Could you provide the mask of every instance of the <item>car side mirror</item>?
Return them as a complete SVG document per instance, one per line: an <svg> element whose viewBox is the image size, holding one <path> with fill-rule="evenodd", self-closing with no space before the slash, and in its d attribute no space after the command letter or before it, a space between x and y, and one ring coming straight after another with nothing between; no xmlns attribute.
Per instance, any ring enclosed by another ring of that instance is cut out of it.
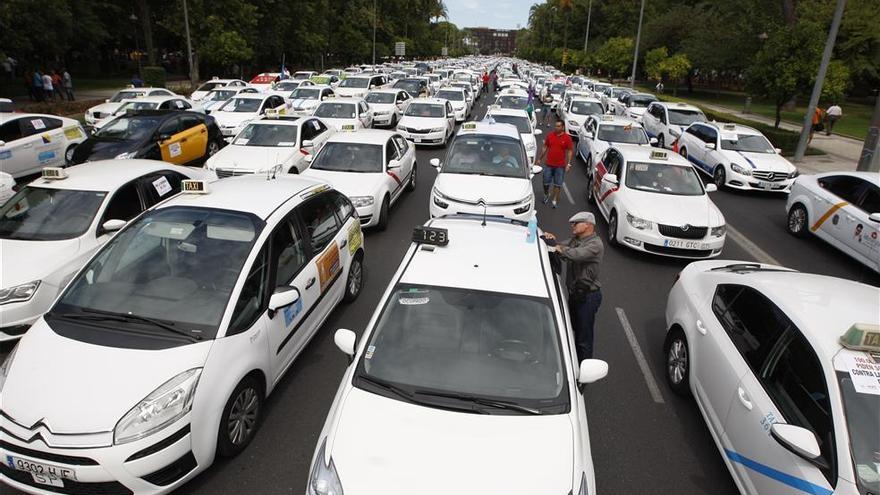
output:
<svg viewBox="0 0 880 495"><path fill-rule="evenodd" d="M5 144L5 141L0 140L0 146L5 146L6 142Z"/></svg>
<svg viewBox="0 0 880 495"><path fill-rule="evenodd" d="M531 175L533 178L533 176L541 173L543 169L541 166L537 165L533 165L530 170Z"/></svg>
<svg viewBox="0 0 880 495"><path fill-rule="evenodd" d="M439 158L431 158L429 162L431 166L432 166L439 169L441 164Z"/></svg>
<svg viewBox="0 0 880 495"><path fill-rule="evenodd" d="M314 147L314 142L311 140L304 140L302 143L302 148L310 148Z"/></svg>
<svg viewBox="0 0 880 495"><path fill-rule="evenodd" d="M771 436L785 448L800 457L813 463L822 462L820 458L821 452L818 442L814 433L802 427L790 424L775 423L771 427Z"/></svg>
<svg viewBox="0 0 880 495"><path fill-rule="evenodd" d="M782 149L780 148L774 148L774 150L776 154L780 154L782 153Z"/></svg>
<svg viewBox="0 0 880 495"><path fill-rule="evenodd" d="M658 142L657 138L653 137L649 138L649 144L653 146L658 144Z"/></svg>
<svg viewBox="0 0 880 495"><path fill-rule="evenodd" d="M111 219L106 221L102 224L101 229L100 235L102 235L117 231L121 229L125 226L127 222L123 220L117 219Z"/></svg>
<svg viewBox="0 0 880 495"><path fill-rule="evenodd" d="M716 144L714 143L705 143L705 148L709 150L715 150L716 148Z"/></svg>
<svg viewBox="0 0 880 495"><path fill-rule="evenodd" d="M349 356L350 362L353 358L355 353L356 343L356 335L353 331L346 329L338 329L334 335L334 342L339 349L347 355Z"/></svg>
<svg viewBox="0 0 880 495"><path fill-rule="evenodd" d="M388 169L394 169L399 168L401 167L401 163L400 161L396 159L391 159L393 160L390 160L387 166Z"/></svg>
<svg viewBox="0 0 880 495"><path fill-rule="evenodd" d="M869 214L869 220L871 221L880 223L880 213L877 212Z"/></svg>
<svg viewBox="0 0 880 495"><path fill-rule="evenodd" d="M603 182L607 182L611 184L617 185L619 183L617 175L615 174L606 173L603 177L602 180Z"/></svg>
<svg viewBox="0 0 880 495"><path fill-rule="evenodd" d="M718 189L717 185L713 183L711 183L705 185L705 189L707 193L709 193L716 192Z"/></svg>
<svg viewBox="0 0 880 495"><path fill-rule="evenodd" d="M293 304L301 297L299 291L296 287L288 286L278 286L271 296L268 304L269 316L274 318L274 315L278 310Z"/></svg>
<svg viewBox="0 0 880 495"><path fill-rule="evenodd" d="M540 135L544 132L540 129L535 129L534 132L535 136Z"/></svg>
<svg viewBox="0 0 880 495"><path fill-rule="evenodd" d="M166 133L163 133L158 135L158 141L163 141L167 140L171 138L171 135Z"/></svg>
<svg viewBox="0 0 880 495"><path fill-rule="evenodd" d="M602 360L594 359L586 359L580 362L577 380L579 384L586 384L595 382L607 376L609 368L608 363Z"/></svg>

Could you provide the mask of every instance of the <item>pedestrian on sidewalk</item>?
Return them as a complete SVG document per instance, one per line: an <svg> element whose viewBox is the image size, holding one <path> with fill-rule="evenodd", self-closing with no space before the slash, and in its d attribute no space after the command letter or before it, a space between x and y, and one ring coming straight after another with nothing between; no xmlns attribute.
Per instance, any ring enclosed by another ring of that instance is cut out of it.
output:
<svg viewBox="0 0 880 495"><path fill-rule="evenodd" d="M63 101L65 99L65 95L62 89L62 80L61 76L57 70L53 70L51 75L52 83L55 92L59 97L59 99Z"/></svg>
<svg viewBox="0 0 880 495"><path fill-rule="evenodd" d="M484 70L482 77L482 81L483 89L482 93L484 93L488 94L489 86L489 76L488 72Z"/></svg>
<svg viewBox="0 0 880 495"><path fill-rule="evenodd" d="M828 108L826 112L827 119L826 130L826 135L829 136L832 134L833 128L835 124L842 116L842 108L835 102Z"/></svg>
<svg viewBox="0 0 880 495"><path fill-rule="evenodd" d="M574 333L576 350L579 363L585 359L591 359L593 355L594 333L596 316L602 301L601 285L598 279L600 268L604 253L604 244L595 231L595 216L592 212L580 211L569 219L572 237L559 243L553 233L545 232L542 236L552 251L559 254L560 258L568 263L566 274L566 285L569 295L568 301Z"/></svg>
<svg viewBox="0 0 880 495"><path fill-rule="evenodd" d="M543 174L543 188L544 192L543 203L547 204L550 200L552 208L556 209L561 189L563 187L565 174L571 167L571 161L573 153L573 143L570 136L566 133L562 120L557 120L554 125L554 131L548 134L544 141L540 157L535 161L544 163Z"/></svg>
<svg viewBox="0 0 880 495"><path fill-rule="evenodd" d="M656 91L660 94L662 94L664 89L664 86L661 79L655 87Z"/></svg>
<svg viewBox="0 0 880 495"><path fill-rule="evenodd" d="M32 78L32 85L36 99L36 101L41 102L45 100L45 95L43 85L43 80L42 73L38 70L34 70Z"/></svg>
<svg viewBox="0 0 880 495"><path fill-rule="evenodd" d="M42 86L47 102L50 97L54 103L55 99L55 95L53 86L52 77L48 72L42 73Z"/></svg>
<svg viewBox="0 0 880 495"><path fill-rule="evenodd" d="M823 124L824 118L824 110L817 105L815 109L811 120L811 124L808 141L808 144L810 144L813 138L814 133L817 131L821 132L824 128Z"/></svg>
<svg viewBox="0 0 880 495"><path fill-rule="evenodd" d="M72 78L70 74L65 67L62 71L62 83L64 91L69 101L75 101L73 90Z"/></svg>

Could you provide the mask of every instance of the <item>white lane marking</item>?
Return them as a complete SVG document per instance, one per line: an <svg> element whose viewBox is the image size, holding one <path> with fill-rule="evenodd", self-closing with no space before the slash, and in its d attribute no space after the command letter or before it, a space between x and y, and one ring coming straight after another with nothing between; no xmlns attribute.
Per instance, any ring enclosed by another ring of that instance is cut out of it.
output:
<svg viewBox="0 0 880 495"><path fill-rule="evenodd" d="M755 260L762 263L784 266L781 262L769 254L749 239L742 233L727 223L727 236L755 258Z"/></svg>
<svg viewBox="0 0 880 495"><path fill-rule="evenodd" d="M568 200L571 204L575 204L573 197L565 183L563 183L563 190Z"/></svg>
<svg viewBox="0 0 880 495"><path fill-rule="evenodd" d="M616 307L615 309L628 341L641 371L644 377L651 396L655 403L664 404L665 402L663 397L640 346L626 315L622 308Z"/></svg>

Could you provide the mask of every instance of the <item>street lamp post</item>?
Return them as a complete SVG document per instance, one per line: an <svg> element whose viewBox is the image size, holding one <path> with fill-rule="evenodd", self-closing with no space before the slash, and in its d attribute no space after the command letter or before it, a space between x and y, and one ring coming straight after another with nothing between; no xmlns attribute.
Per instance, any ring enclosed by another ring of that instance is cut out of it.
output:
<svg viewBox="0 0 880 495"><path fill-rule="evenodd" d="M586 56L588 45L590 27L591 15L591 10L592 0L589 0L588 5L588 16L586 30L584 48L584 53Z"/></svg>
<svg viewBox="0 0 880 495"><path fill-rule="evenodd" d="M634 58L630 84L633 89L635 80L637 67L640 38L645 2L645 0L642 0L641 4L637 34L636 43L635 41Z"/></svg>
<svg viewBox="0 0 880 495"><path fill-rule="evenodd" d="M373 34L372 45L373 43L372 52L372 64L375 68L376 62L376 41L377 19L377 0L373 0Z"/></svg>
<svg viewBox="0 0 880 495"><path fill-rule="evenodd" d="M188 18L187 0L183 0L184 23L185 27L185 34L187 45L187 49L189 72L191 84L194 86L196 82L196 70L193 66L193 56Z"/></svg>

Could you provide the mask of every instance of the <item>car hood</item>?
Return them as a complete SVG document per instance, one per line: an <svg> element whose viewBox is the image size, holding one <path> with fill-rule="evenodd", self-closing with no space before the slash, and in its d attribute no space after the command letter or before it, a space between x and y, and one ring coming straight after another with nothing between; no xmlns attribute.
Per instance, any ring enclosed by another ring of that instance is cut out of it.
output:
<svg viewBox="0 0 880 495"><path fill-rule="evenodd" d="M46 241L31 241L4 239L0 240L0 250L5 260L17 260L25 262L8 262L0 263L0 283L4 289L37 280L42 280L75 258L79 251L81 244L80 238Z"/></svg>
<svg viewBox="0 0 880 495"><path fill-rule="evenodd" d="M572 120L579 123L581 125L583 125L586 120L588 116L589 115L574 114L576 113L567 112L565 118L568 120Z"/></svg>
<svg viewBox="0 0 880 495"><path fill-rule="evenodd" d="M627 107L626 110L627 114L632 114L636 115L640 117L644 115L646 108L644 107Z"/></svg>
<svg viewBox="0 0 880 495"><path fill-rule="evenodd" d="M376 113L389 112L397 110L396 104L390 103L382 104L384 103L369 103L370 108Z"/></svg>
<svg viewBox="0 0 880 495"><path fill-rule="evenodd" d="M459 495L501 493L508 495L565 494L571 491L573 462L573 429L567 415L531 416L479 415L424 407L380 396L353 388L346 398L337 427L328 441L327 450L336 467L342 486L356 494L406 495L417 492L421 495ZM438 476L438 473L453 473L449 476Z"/></svg>
<svg viewBox="0 0 880 495"><path fill-rule="evenodd" d="M399 126L409 127L417 129L442 128L445 128L446 124L446 118L417 117L413 116L405 116L400 119Z"/></svg>
<svg viewBox="0 0 880 495"><path fill-rule="evenodd" d="M291 100L290 107L294 110L300 110L313 109L319 105L320 101L316 99L299 98Z"/></svg>
<svg viewBox="0 0 880 495"><path fill-rule="evenodd" d="M2 392L3 412L20 425L31 427L41 421L55 433L87 433L112 431L119 420L135 405L164 383L183 371L204 366L212 341L169 348L161 351L129 349L85 343L57 335L41 316L21 340ZM51 393L34 393L35 390L51 391ZM77 414L70 414L73 406L77 408Z"/></svg>
<svg viewBox="0 0 880 495"><path fill-rule="evenodd" d="M209 159L209 168L238 169L252 170L258 172L267 170L275 165L290 163L295 156L300 154L298 147L266 147L250 146L228 145L215 155Z"/></svg>
<svg viewBox="0 0 880 495"><path fill-rule="evenodd" d="M337 131L341 131L343 125L349 125L353 124L357 127L360 127L359 123L360 121L356 118L335 118L319 117L325 124L329 126L333 126Z"/></svg>
<svg viewBox="0 0 880 495"><path fill-rule="evenodd" d="M453 173L441 173L437 176L434 187L444 195L450 198L475 203L481 199L489 205L498 204L511 204L525 198L532 190L531 182L525 178L519 178L473 175Z"/></svg>
<svg viewBox="0 0 880 495"><path fill-rule="evenodd" d="M375 173L361 172L349 172L337 171L317 170L313 168L309 168L303 175L320 179L327 182L335 189L349 197L360 196L373 196L385 179L385 174L380 172ZM399 175L399 169L393 170L400 179L403 180Z"/></svg>
<svg viewBox="0 0 880 495"><path fill-rule="evenodd" d="M126 140L125 141L109 140L103 140L98 138L90 137L76 147L74 151L73 162L78 164L87 160L92 161L104 159L114 159L118 154L139 150L141 146L139 142Z"/></svg>
<svg viewBox="0 0 880 495"><path fill-rule="evenodd" d="M343 97L363 97L369 90L365 88L349 88L337 87L335 90L335 95Z"/></svg>
<svg viewBox="0 0 880 495"><path fill-rule="evenodd" d="M698 196L687 196L647 192L627 189L626 207L629 213L641 218L662 224L677 226L687 224L693 226L718 226L724 223L723 215L706 194Z"/></svg>
<svg viewBox="0 0 880 495"><path fill-rule="evenodd" d="M730 162L738 164L745 167L749 167L754 170L790 173L794 170L794 166L786 159L780 155L775 153L763 153L745 152L726 150L721 151Z"/></svg>
<svg viewBox="0 0 880 495"><path fill-rule="evenodd" d="M88 113L99 112L102 114L107 114L115 112L122 104L122 102L107 102L94 106L88 109Z"/></svg>
<svg viewBox="0 0 880 495"><path fill-rule="evenodd" d="M255 113L245 112L235 112L215 111L210 114L217 122L218 126L225 127L235 127L247 121L254 120L259 116Z"/></svg>

